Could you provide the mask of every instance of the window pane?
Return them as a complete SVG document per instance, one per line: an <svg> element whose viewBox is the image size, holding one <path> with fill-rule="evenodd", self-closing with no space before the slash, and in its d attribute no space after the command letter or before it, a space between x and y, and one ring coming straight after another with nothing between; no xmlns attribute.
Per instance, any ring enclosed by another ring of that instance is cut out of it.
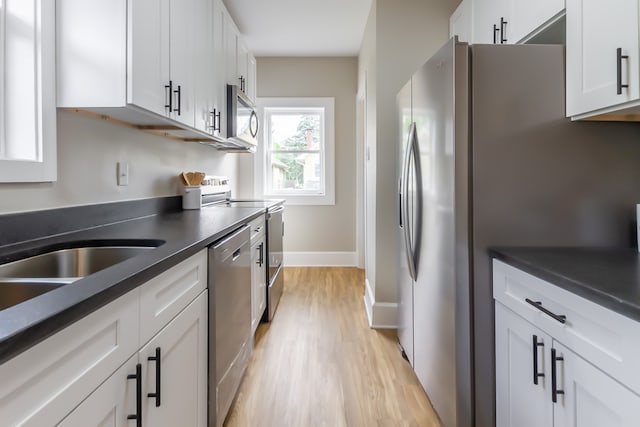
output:
<svg viewBox="0 0 640 427"><path fill-rule="evenodd" d="M274 113L270 113L270 124L269 128L271 132L270 138L271 150L320 150L321 133L320 131L321 123L321 112L310 112L302 114L286 113Z"/></svg>
<svg viewBox="0 0 640 427"><path fill-rule="evenodd" d="M321 192L321 173L320 154L316 152L312 153L272 153L271 158L271 186L274 191L281 190L288 191L297 190Z"/></svg>

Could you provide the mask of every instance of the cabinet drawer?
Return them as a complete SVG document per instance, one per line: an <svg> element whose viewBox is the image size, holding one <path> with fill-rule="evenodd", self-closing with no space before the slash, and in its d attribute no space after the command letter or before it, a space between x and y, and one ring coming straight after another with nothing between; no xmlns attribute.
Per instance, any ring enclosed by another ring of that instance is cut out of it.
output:
<svg viewBox="0 0 640 427"><path fill-rule="evenodd" d="M640 358L640 323L612 311L523 271L497 260L493 260L493 286L494 298L541 329L588 361L636 392L640 394L640 366L637 362ZM526 299L536 302L540 302L543 307L553 313L566 316L566 322L562 323L527 302Z"/></svg>
<svg viewBox="0 0 640 427"><path fill-rule="evenodd" d="M140 347L148 341L177 315L207 287L207 248L161 274L140 287Z"/></svg>
<svg viewBox="0 0 640 427"><path fill-rule="evenodd" d="M251 230L251 246L256 241L262 236L264 236L265 232L265 219L263 214L261 216L253 220L249 223Z"/></svg>
<svg viewBox="0 0 640 427"><path fill-rule="evenodd" d="M138 350L138 291L134 290L75 323L0 366L0 425L40 426L56 424Z"/></svg>

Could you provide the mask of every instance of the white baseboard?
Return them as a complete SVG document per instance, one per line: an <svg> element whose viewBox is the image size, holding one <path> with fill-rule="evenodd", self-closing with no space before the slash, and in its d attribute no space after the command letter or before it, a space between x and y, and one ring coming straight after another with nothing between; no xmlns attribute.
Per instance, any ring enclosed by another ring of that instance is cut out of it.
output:
<svg viewBox="0 0 640 427"><path fill-rule="evenodd" d="M368 280L367 278L365 281L365 292L364 299L365 307L370 327L378 329L393 329L397 328L398 304L396 303L376 302Z"/></svg>
<svg viewBox="0 0 640 427"><path fill-rule="evenodd" d="M316 266L329 267L355 267L357 264L357 259L356 252L285 252L283 262L284 266L299 267L312 267Z"/></svg>

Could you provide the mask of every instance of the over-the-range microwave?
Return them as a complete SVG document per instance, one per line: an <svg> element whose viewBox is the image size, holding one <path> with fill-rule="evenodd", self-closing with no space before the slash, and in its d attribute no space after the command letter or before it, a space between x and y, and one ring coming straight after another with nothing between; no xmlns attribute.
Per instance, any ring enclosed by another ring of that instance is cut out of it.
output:
<svg viewBox="0 0 640 427"><path fill-rule="evenodd" d="M257 138L259 126L258 117L253 104L245 94L235 85L227 85L227 139L231 141L246 144L254 148L257 144Z"/></svg>

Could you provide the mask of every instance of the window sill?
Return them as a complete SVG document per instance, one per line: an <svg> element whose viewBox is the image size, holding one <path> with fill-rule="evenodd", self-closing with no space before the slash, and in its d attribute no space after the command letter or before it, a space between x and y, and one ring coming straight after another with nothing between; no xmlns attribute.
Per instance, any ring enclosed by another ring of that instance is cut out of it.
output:
<svg viewBox="0 0 640 427"><path fill-rule="evenodd" d="M273 199L285 199L288 206L294 205L321 206L331 206L335 205L335 199L334 195L302 195L280 194L266 194L263 196L258 194L258 198Z"/></svg>

